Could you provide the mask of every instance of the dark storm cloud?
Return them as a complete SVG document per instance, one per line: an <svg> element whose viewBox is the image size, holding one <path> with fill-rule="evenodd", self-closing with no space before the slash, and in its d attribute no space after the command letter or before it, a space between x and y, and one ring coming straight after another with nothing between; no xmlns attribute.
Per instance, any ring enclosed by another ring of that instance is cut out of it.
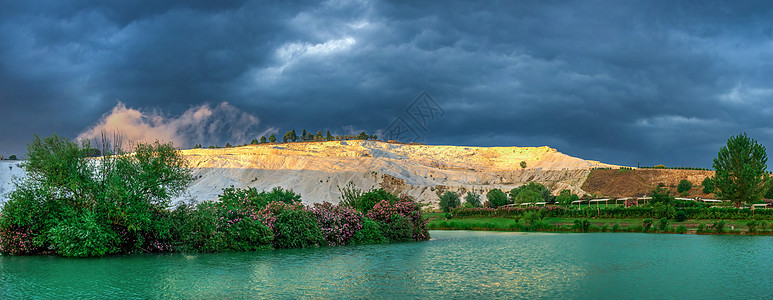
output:
<svg viewBox="0 0 773 300"><path fill-rule="evenodd" d="M420 131L427 143L478 145L552 146L568 154L613 163L709 166L717 150L729 135L744 131L770 146L773 87L773 34L771 5L764 2L594 2L456 2L428 3L367 1L285 2L200 1L103 3L99 1L52 2L46 5L15 1L6 4L0 15L0 98L3 108L1 126L8 129L0 137L1 152L18 151L33 133L59 133L73 138L94 125L119 102L158 118L163 111L173 124L186 112L207 103L214 105L224 101L261 120L255 134L277 127L281 134L290 128L327 129L344 135L352 131L385 129L396 117L405 116L404 110L421 91L428 91L447 113L431 123L427 132Z"/></svg>

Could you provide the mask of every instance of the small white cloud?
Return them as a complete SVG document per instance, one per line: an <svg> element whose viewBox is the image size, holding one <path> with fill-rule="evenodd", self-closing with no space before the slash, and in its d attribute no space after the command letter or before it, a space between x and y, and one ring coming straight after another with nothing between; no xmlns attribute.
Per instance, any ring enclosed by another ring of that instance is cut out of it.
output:
<svg viewBox="0 0 773 300"><path fill-rule="evenodd" d="M765 88L756 88L745 85L742 82L738 82L731 90L724 94L719 95L719 99L724 102L734 104L749 104L762 101L769 102L773 96L773 89Z"/></svg>

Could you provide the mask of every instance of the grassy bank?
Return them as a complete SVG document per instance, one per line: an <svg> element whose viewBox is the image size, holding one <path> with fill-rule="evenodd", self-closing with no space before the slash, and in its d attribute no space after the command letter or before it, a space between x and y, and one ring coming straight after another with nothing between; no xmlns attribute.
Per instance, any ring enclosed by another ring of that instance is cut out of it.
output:
<svg viewBox="0 0 773 300"><path fill-rule="evenodd" d="M663 233L698 234L744 234L767 235L773 234L773 222L748 220L698 219L690 219L680 222L673 220L666 220L666 224L661 224L661 220L649 219L651 222L649 228L647 228L646 218L626 218L622 219L600 218L579 219L555 217L548 217L536 220L527 220L523 218L489 217L447 218L445 213L425 213L429 220L427 229L434 230L472 230L495 231L534 231L557 232L640 232Z"/></svg>

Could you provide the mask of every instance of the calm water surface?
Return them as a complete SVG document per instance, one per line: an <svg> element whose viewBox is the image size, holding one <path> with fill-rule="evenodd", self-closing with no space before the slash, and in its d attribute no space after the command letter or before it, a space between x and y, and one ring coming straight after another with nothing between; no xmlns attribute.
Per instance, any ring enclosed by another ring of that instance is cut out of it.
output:
<svg viewBox="0 0 773 300"><path fill-rule="evenodd" d="M768 282L773 274L773 237L713 236L616 233L578 234L477 232L463 231L431 231L432 240L427 242L228 254L201 254L137 255L90 259L70 259L55 257L16 257L0 256L0 299L27 298L188 298L200 299L269 298L554 298L587 299L632 298L744 299L773 297L773 286Z"/></svg>

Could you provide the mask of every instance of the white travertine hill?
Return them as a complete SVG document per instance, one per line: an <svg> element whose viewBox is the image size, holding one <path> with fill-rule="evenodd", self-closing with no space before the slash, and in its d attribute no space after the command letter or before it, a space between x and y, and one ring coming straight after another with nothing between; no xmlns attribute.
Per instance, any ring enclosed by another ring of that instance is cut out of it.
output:
<svg viewBox="0 0 773 300"><path fill-rule="evenodd" d="M506 191L531 181L542 183L556 194L563 189L570 189L577 193L585 193L580 189L592 167L618 167L568 156L548 147L481 147L414 145L373 141L333 141L297 143L252 145L241 147L214 149L194 149L181 151L190 163L195 179L185 194L173 200L215 200L224 187L255 187L262 191L278 186L300 193L305 204L326 201L338 203L340 194L337 186L342 187L351 181L359 188L365 190L382 187L391 192L413 196L421 202L437 205L439 193L449 190L464 193L471 190L482 195L494 188L500 188ZM5 201L4 194L11 190L13 176L23 177L23 171L17 166L18 162L3 161L0 165L0 203ZM520 161L527 162L527 169L520 168Z"/></svg>
<svg viewBox="0 0 773 300"><path fill-rule="evenodd" d="M278 186L291 189L302 195L303 202L310 203L325 201L338 202L340 194L337 187L352 181L358 188L365 189L382 187L389 191L410 195L425 203L437 204L439 193L449 190L460 192L471 190L483 194L494 188L510 189L531 181L542 183L556 193L564 189L571 189L578 193L585 193L580 188L592 167L618 167L568 156L548 147L476 147L452 146L413 145L375 141L332 141L297 143L256 145L232 148L183 150L197 178L184 198L195 198L199 200L214 200L222 189L231 185L238 187L250 186L265 190ZM528 164L526 170L519 167L522 160Z"/></svg>

